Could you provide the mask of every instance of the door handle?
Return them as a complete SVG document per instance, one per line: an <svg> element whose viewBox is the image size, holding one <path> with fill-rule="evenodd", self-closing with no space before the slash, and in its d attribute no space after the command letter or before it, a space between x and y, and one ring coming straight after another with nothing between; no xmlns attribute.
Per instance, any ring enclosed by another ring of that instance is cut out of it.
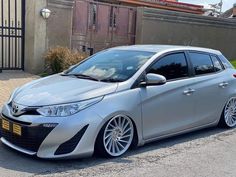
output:
<svg viewBox="0 0 236 177"><path fill-rule="evenodd" d="M191 95L195 92L197 91L193 89L189 89L187 90L186 90L182 93L185 95L190 96Z"/></svg>
<svg viewBox="0 0 236 177"><path fill-rule="evenodd" d="M223 82L219 84L219 87L225 88L226 87L230 84L226 82Z"/></svg>

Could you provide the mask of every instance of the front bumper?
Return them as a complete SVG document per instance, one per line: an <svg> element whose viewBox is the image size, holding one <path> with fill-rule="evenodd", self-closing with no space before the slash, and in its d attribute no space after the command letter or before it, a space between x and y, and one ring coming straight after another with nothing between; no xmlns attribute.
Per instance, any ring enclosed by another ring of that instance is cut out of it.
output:
<svg viewBox="0 0 236 177"><path fill-rule="evenodd" d="M15 150L17 146L21 149L24 149L30 152L38 152L40 146L44 140L49 134L57 125L58 124L52 124L53 126L48 127L50 126L45 127L46 124L33 125L27 123L25 124L17 122L9 118L4 115L1 116L0 127L0 131L2 139L3 139L2 142L7 145L10 144L15 145ZM13 125L17 125L21 127L21 135L17 135L17 134L13 132ZM7 121L9 124L9 130L4 129L2 128L2 124L3 120Z"/></svg>
<svg viewBox="0 0 236 177"><path fill-rule="evenodd" d="M0 124L1 138L1 142L11 148L23 153L30 155L35 155L40 158L54 159L69 158L85 157L93 155L94 150L94 146L98 132L103 124L102 119L91 109L84 110L75 115L68 117L64 118L62 117L58 118L54 118L44 117L40 115L23 115L19 117L14 117L11 113L9 105L4 105L2 111L2 118ZM12 130L13 124L16 124L22 127L22 136L14 134ZM9 132L2 128L2 119L4 119L11 123Z"/></svg>
<svg viewBox="0 0 236 177"><path fill-rule="evenodd" d="M25 154L33 156L36 155L36 152L33 152L19 147L6 140L5 138L1 137L1 139L0 139L2 143L13 149L21 152Z"/></svg>

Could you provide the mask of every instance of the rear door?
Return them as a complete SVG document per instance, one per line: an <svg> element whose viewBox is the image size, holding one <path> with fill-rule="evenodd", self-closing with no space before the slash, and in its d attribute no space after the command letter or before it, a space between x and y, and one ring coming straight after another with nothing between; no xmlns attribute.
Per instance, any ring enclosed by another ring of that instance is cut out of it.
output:
<svg viewBox="0 0 236 177"><path fill-rule="evenodd" d="M227 94L228 84L225 78L225 71L222 64L217 56L206 53L198 52L189 51L189 56L195 76L192 83L188 86L196 91L193 96L195 101L194 105L194 109L195 121L193 125L195 127L213 123L219 120L224 105L227 99Z"/></svg>

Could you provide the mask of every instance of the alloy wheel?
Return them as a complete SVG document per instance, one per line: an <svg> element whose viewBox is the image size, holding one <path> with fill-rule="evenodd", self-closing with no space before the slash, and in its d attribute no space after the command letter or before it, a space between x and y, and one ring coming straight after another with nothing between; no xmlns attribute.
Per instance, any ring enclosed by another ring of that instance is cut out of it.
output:
<svg viewBox="0 0 236 177"><path fill-rule="evenodd" d="M115 157L119 156L126 152L130 146L132 142L134 134L134 129L133 124L129 117L123 115L119 115L111 119L106 126L104 131L103 140L104 146L107 153L112 156Z"/></svg>

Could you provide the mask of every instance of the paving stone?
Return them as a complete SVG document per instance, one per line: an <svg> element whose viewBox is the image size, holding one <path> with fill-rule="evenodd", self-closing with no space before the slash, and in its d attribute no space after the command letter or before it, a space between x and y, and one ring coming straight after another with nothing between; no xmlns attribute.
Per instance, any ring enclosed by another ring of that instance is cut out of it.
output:
<svg viewBox="0 0 236 177"><path fill-rule="evenodd" d="M25 84L26 83L38 78L40 77L35 75L34 75L21 71L2 71L4 72L0 73L0 107L1 107L3 103L7 101L12 91L16 88Z"/></svg>

